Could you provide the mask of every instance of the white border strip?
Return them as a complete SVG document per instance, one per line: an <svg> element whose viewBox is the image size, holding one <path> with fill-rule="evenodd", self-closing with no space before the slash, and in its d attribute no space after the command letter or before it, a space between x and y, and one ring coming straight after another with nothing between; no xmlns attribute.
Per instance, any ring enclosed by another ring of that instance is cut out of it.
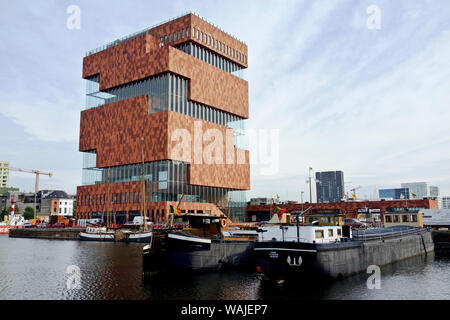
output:
<svg viewBox="0 0 450 320"><path fill-rule="evenodd" d="M300 249L296 249L278 248L254 248L255 251L289 251L309 252L317 252L317 250Z"/></svg>
<svg viewBox="0 0 450 320"><path fill-rule="evenodd" d="M171 238L180 240L196 242L205 243L211 243L211 241L210 239L198 238L185 236L173 234L168 234L168 237Z"/></svg>

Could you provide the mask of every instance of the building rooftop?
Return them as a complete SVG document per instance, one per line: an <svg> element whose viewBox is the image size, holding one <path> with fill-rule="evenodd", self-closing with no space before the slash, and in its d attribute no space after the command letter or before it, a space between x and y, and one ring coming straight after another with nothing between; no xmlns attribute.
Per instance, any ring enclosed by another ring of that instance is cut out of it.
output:
<svg viewBox="0 0 450 320"><path fill-rule="evenodd" d="M69 197L67 193L63 191L57 190L56 190L45 196L44 199L69 199Z"/></svg>
<svg viewBox="0 0 450 320"><path fill-rule="evenodd" d="M185 16L190 14L194 15L215 27L229 36L245 44L246 43L232 35L226 32L217 26L200 16L191 11L189 11L173 18L166 20L162 22L146 28L140 31L130 34L118 39L96 48L92 50L86 52L85 57L102 51L114 46L142 35L155 28Z"/></svg>

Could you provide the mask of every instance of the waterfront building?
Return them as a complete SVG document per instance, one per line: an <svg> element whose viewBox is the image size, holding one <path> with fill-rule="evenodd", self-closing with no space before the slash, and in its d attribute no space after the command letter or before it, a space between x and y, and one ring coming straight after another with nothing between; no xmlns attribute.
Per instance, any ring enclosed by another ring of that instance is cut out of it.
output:
<svg viewBox="0 0 450 320"><path fill-rule="evenodd" d="M390 189L379 189L379 198L382 199L398 200L403 199L410 199L410 193L409 188L392 188Z"/></svg>
<svg viewBox="0 0 450 320"><path fill-rule="evenodd" d="M417 195L417 199L422 199L427 197L428 195L428 187L426 182L414 182L412 183L401 183L401 188L408 188L410 192L411 193L415 193L413 194Z"/></svg>
<svg viewBox="0 0 450 320"><path fill-rule="evenodd" d="M442 197L442 209L450 209L450 197L446 196L444 197Z"/></svg>
<svg viewBox="0 0 450 320"><path fill-rule="evenodd" d="M248 83L243 78L243 70L248 66L247 45L197 16L191 13L115 41L87 53L83 60L83 77L86 82L86 109L81 112L79 149L83 154L82 186L77 187L76 217L81 218L99 217L109 211L115 214L118 223L129 220L143 212L154 222L166 221L172 206L181 201L179 207L181 213L195 213L218 214L222 211L229 214L233 221L243 221L245 217L246 191L250 188L249 163L249 152L244 148L242 135L248 115Z"/></svg>
<svg viewBox="0 0 450 320"><path fill-rule="evenodd" d="M429 196L433 198L438 198L440 195L440 191L439 187L435 186L429 186Z"/></svg>
<svg viewBox="0 0 450 320"><path fill-rule="evenodd" d="M0 161L0 188L8 188L9 184L9 161Z"/></svg>
<svg viewBox="0 0 450 320"><path fill-rule="evenodd" d="M391 200L369 201L348 201L324 203L298 204L279 204L278 207L285 209L287 213L301 211L309 207L311 207L307 214L324 213L334 213L345 214L347 218L357 218L364 212L375 213L381 217L386 212L404 212L406 207L411 210L432 209L438 209L438 201L431 199L414 200ZM248 205L246 209L247 221L269 221L274 212L272 205Z"/></svg>
<svg viewBox="0 0 450 320"><path fill-rule="evenodd" d="M262 205L271 204L273 201L273 199L269 198L251 198L249 202L250 205Z"/></svg>
<svg viewBox="0 0 450 320"><path fill-rule="evenodd" d="M73 204L74 200L68 195L63 191L54 191L47 195L42 198L41 201L39 216L55 216L59 215L62 216L73 216Z"/></svg>
<svg viewBox="0 0 450 320"><path fill-rule="evenodd" d="M318 203L327 202L341 202L344 198L344 175L342 171L327 171L323 172L316 172L316 185L317 201Z"/></svg>

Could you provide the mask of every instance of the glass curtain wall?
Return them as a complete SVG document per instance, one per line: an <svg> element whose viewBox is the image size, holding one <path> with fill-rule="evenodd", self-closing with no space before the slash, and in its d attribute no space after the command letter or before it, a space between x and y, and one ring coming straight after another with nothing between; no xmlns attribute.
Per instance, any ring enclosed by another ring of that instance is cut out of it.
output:
<svg viewBox="0 0 450 320"><path fill-rule="evenodd" d="M168 73L162 75L142 80L105 91L106 92L99 91L98 75L87 79L86 88L86 109L120 101L142 95L148 95L149 99L148 112L153 113L164 111L172 111L180 113L203 120L230 127L234 130L234 144L237 148L246 149L244 138L245 124L245 119L217 109L198 103L188 100L188 90L189 80L179 76Z"/></svg>
<svg viewBox="0 0 450 320"><path fill-rule="evenodd" d="M239 65L223 57L208 49L191 42L175 46L175 47L180 50L195 57L196 58L212 65L224 71L232 74L240 78L245 80L244 73L244 69Z"/></svg>
<svg viewBox="0 0 450 320"><path fill-rule="evenodd" d="M243 134L245 127L245 120L240 117L188 100L188 80L179 76L168 73L128 84L103 92L99 90L99 75L93 76L86 80L86 109L92 108L146 94L149 98L148 112L153 113L168 110L181 113L199 119L234 128L234 143L237 148L245 149ZM187 185L187 163L172 161L160 161L158 162L145 163L145 179L149 193L148 199L155 202L162 201L178 201L184 193L186 202L194 202L212 203L216 205L225 213L229 212L232 221L243 221L245 216L246 192L222 188ZM96 168L96 151L83 153L82 185L106 184L108 180L108 174L110 183L133 181L140 181L142 177L142 164L137 164L104 168ZM126 201L131 202L139 196L128 195L114 195L116 201Z"/></svg>
<svg viewBox="0 0 450 320"><path fill-rule="evenodd" d="M226 188L221 188L191 185L187 184L187 177L188 163L177 161L171 161L168 160L144 163L144 179L146 186L148 201L155 202L169 201L178 202L184 193L185 197L183 201L190 202L210 203L214 204L236 221L242 221L245 213L245 191L237 191ZM95 161L96 155L92 152L85 152L83 159L83 185L103 184L112 183L134 181L142 181L142 164L136 164L103 168L95 168ZM135 203L140 201L138 197L130 192L114 194L113 203ZM107 199L105 195L97 195L95 199Z"/></svg>

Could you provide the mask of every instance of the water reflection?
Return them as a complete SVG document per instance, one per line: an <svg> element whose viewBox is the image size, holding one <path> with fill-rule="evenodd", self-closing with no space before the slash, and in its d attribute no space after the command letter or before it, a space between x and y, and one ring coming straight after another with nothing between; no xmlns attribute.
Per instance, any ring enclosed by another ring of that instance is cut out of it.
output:
<svg viewBox="0 0 450 320"><path fill-rule="evenodd" d="M369 290L366 285L368 274L363 273L343 280L330 283L322 283L318 281L304 281L274 285L260 282L252 270L235 270L221 273L214 272L192 275L175 274L170 276L158 277L156 281L143 284L142 276L141 244L112 243L19 239L0 235L0 299L149 299L160 300L173 299L177 300L190 299L231 299L242 300L265 299L273 300L298 299L450 299L450 258L436 257L432 254L427 256L419 256L395 263L381 268L381 290ZM66 272L68 265L78 265L81 271L81 290L68 290L66 283L69 276Z"/></svg>

